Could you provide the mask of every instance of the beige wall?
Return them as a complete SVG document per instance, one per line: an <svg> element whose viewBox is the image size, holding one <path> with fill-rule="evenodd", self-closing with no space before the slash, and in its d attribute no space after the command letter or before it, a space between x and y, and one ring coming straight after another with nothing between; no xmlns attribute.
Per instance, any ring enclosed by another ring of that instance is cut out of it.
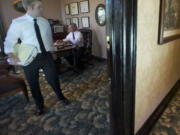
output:
<svg viewBox="0 0 180 135"><path fill-rule="evenodd" d="M12 19L23 15L23 13L17 12L13 7L12 2L13 4L12 0L0 0L0 15L2 16L4 27L5 25L5 30L6 32L8 28L11 23ZM61 18L60 4L60 0L42 0L43 2L43 8L44 8L43 12L43 16L49 19L56 19L60 20Z"/></svg>
<svg viewBox="0 0 180 135"><path fill-rule="evenodd" d="M106 30L105 26L102 27L97 24L95 18L95 10L97 5L101 3L104 4L105 4L105 0L89 0L90 9L90 13L81 14L74 16L69 15L65 15L64 5L67 4L74 2L78 2L83 0L62 0L61 3L61 13L62 13L61 15L65 25L65 18L78 17L79 17L79 20L80 28L82 27L81 22L81 17L84 16L89 16L90 18L90 27L93 31L93 50L92 48L93 55L100 57L105 58L107 57L106 50Z"/></svg>
<svg viewBox="0 0 180 135"><path fill-rule="evenodd" d="M62 18L61 15L61 7L60 3L61 5L61 0L42 0L43 2L43 10L44 8L43 12L43 16L49 19L56 19L62 21L61 18Z"/></svg>
<svg viewBox="0 0 180 135"><path fill-rule="evenodd" d="M138 22L137 45L137 60L136 95L136 102L135 125L135 131L137 131L144 123L152 113L162 100L169 91L180 77L180 40L176 40L168 43L161 46L157 45L158 35L159 12L160 1L154 0L144 1L146 0L138 0Z"/></svg>
<svg viewBox="0 0 180 135"><path fill-rule="evenodd" d="M0 14L2 18L4 27L5 27L5 30L6 32L13 18L15 18L22 15L23 14L14 10L13 5L12 3L14 3L10 0L0 0Z"/></svg>

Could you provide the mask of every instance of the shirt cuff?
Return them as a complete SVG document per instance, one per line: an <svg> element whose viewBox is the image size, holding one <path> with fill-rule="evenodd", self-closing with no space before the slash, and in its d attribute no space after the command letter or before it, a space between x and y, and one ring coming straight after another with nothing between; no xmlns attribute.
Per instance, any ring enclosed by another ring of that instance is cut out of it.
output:
<svg viewBox="0 0 180 135"><path fill-rule="evenodd" d="M64 39L62 40L64 41L68 41L70 40Z"/></svg>

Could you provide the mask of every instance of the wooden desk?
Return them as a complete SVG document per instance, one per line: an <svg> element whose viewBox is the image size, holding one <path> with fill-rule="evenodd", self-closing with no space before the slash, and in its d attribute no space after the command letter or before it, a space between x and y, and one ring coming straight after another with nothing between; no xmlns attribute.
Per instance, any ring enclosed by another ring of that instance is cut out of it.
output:
<svg viewBox="0 0 180 135"><path fill-rule="evenodd" d="M61 66L59 64L61 60L59 59L62 57L72 56L70 55L75 56L73 58L73 65L72 69L75 70L76 66L76 60L75 55L74 55L76 46L65 46L62 48L58 48L58 50L56 51L50 52L57 57L57 60L55 61L57 70L59 73L65 72L67 71L63 71L61 72L60 70Z"/></svg>
<svg viewBox="0 0 180 135"><path fill-rule="evenodd" d="M15 74L15 67L14 66L9 64L7 61L7 58L9 57L3 57L1 58L0 56L0 70L4 70L5 69L9 71L12 70Z"/></svg>
<svg viewBox="0 0 180 135"><path fill-rule="evenodd" d="M72 55L73 55L74 51L74 49L77 47L75 46L65 46L62 48L57 48L58 50L51 53L56 54L56 56L61 57L66 57Z"/></svg>

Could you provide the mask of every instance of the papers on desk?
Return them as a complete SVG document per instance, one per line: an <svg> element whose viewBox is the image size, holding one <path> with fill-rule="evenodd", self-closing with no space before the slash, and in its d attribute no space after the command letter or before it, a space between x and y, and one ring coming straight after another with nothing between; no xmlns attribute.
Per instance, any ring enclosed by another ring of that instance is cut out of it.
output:
<svg viewBox="0 0 180 135"><path fill-rule="evenodd" d="M66 44L62 46L64 46L65 47L74 45L72 44Z"/></svg>
<svg viewBox="0 0 180 135"><path fill-rule="evenodd" d="M70 46L73 46L73 44L64 44L62 45L57 43L59 42L55 42L54 45L56 47L59 49Z"/></svg>
<svg viewBox="0 0 180 135"><path fill-rule="evenodd" d="M55 41L54 46L60 48L58 47L64 46L62 47L71 46L74 44L61 44L61 42L56 42Z"/></svg>
<svg viewBox="0 0 180 135"><path fill-rule="evenodd" d="M58 46L72 46L74 44L66 43L68 44L64 44L60 42L55 41L57 42L53 42L55 43L53 44L55 47Z"/></svg>

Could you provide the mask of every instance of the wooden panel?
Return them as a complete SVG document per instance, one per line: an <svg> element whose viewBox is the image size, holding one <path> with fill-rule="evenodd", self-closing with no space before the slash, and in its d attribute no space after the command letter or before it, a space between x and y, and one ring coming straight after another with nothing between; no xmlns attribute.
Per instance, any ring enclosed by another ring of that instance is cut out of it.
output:
<svg viewBox="0 0 180 135"><path fill-rule="evenodd" d="M108 50L110 62L111 87L110 98L110 124L111 128L110 135L134 135L134 123L135 115L134 117L135 109L135 89L136 67L136 41L137 13L137 0L106 0L107 30L107 36L109 36L110 40L109 42L110 46Z"/></svg>

